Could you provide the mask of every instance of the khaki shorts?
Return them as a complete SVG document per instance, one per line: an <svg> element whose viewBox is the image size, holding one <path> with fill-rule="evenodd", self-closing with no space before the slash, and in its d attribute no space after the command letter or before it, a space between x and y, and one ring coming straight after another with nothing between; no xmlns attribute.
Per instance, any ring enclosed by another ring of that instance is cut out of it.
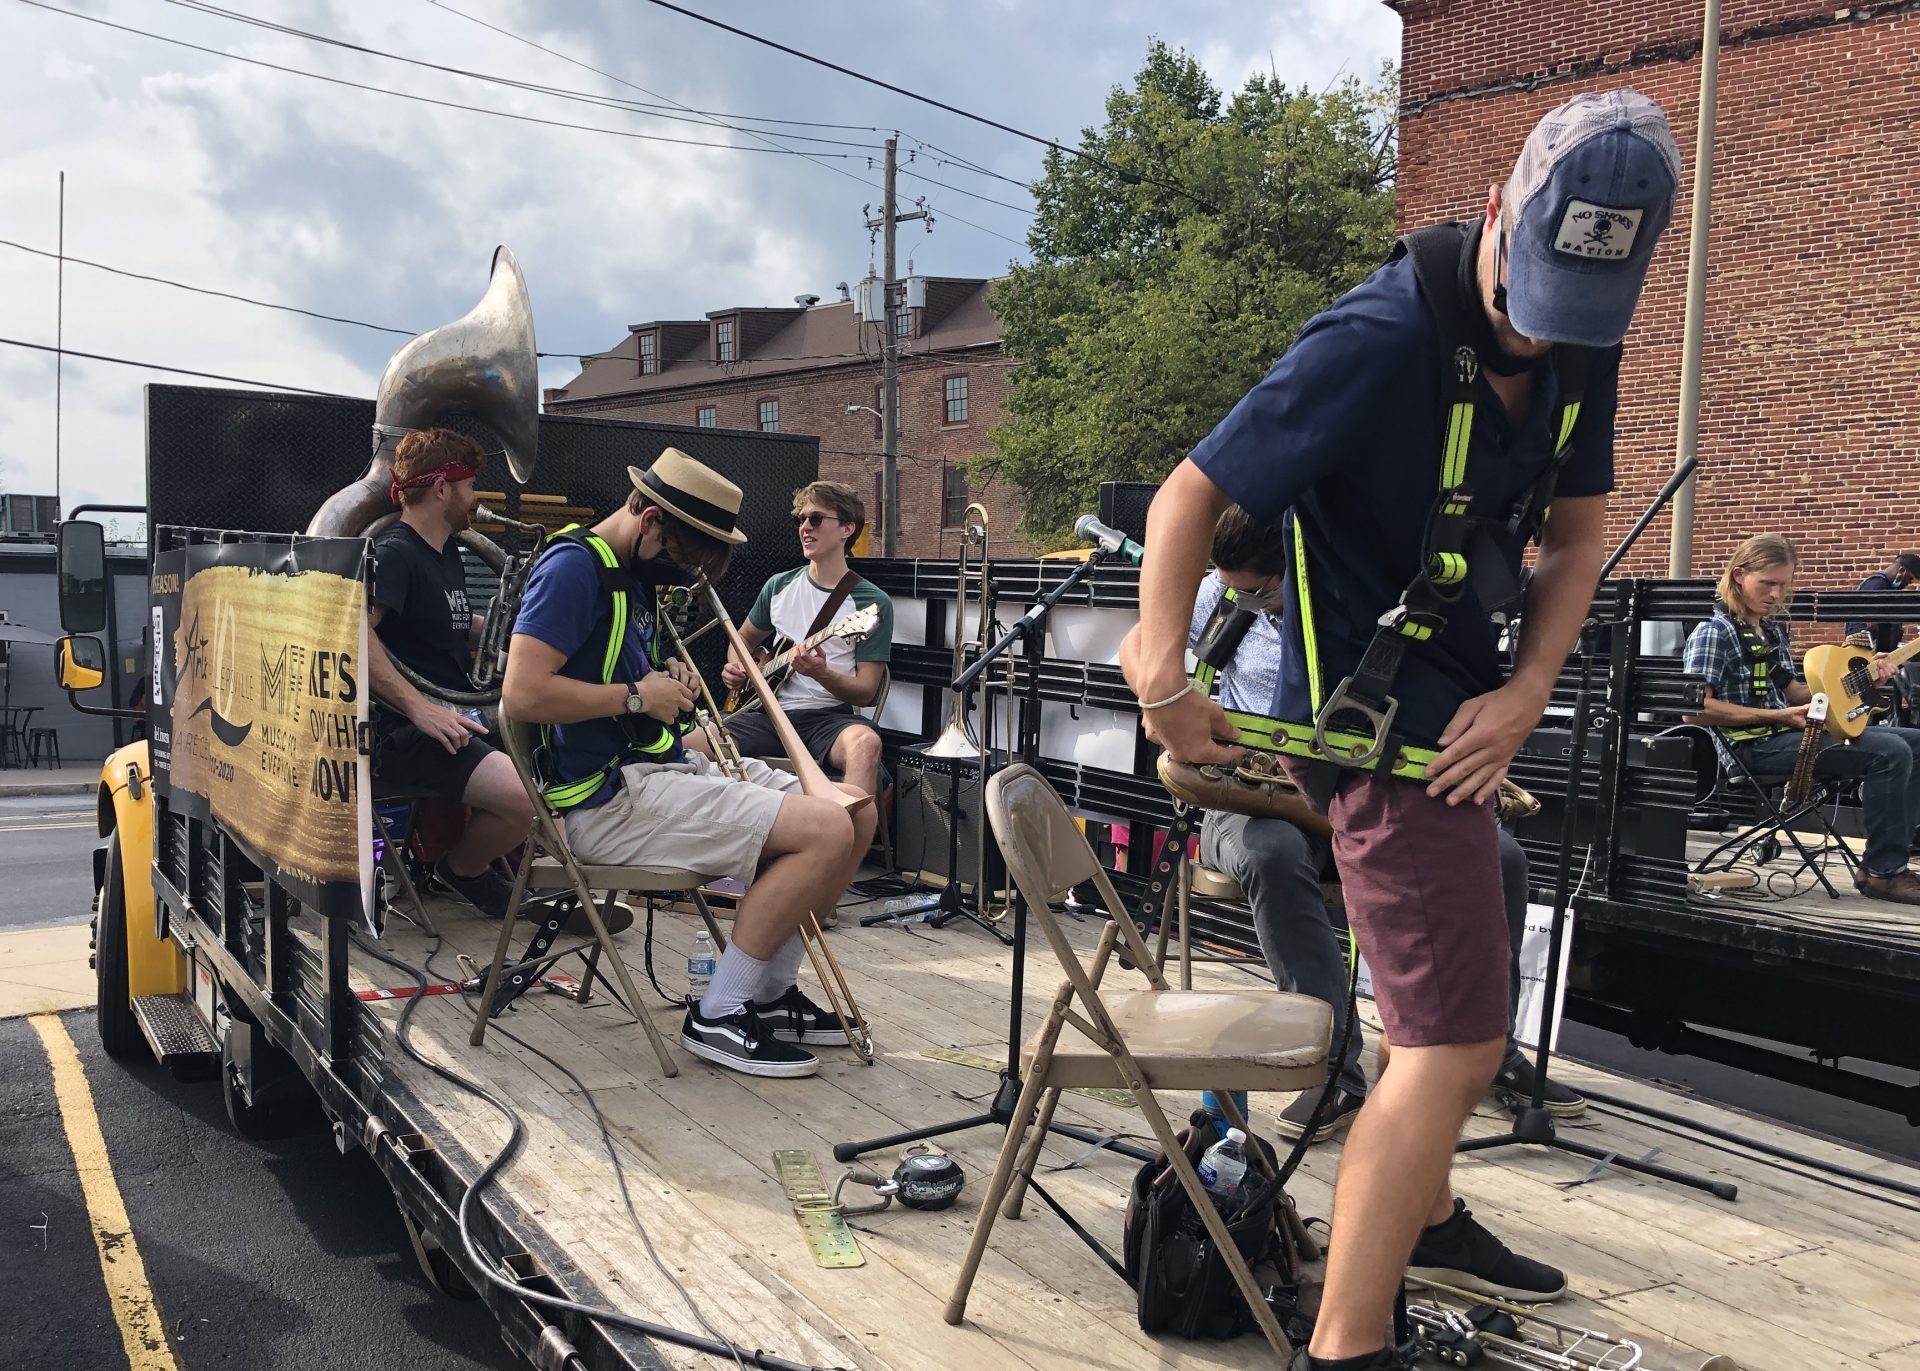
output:
<svg viewBox="0 0 1920 1371"><path fill-rule="evenodd" d="M566 815L567 838L577 860L589 864L665 867L689 870L706 879L728 877L749 884L761 864L764 849L785 795L802 793L797 777L771 768L756 758L744 758L747 780L738 782L722 774L712 761L701 754L689 753L684 764L632 764L621 769L619 793L602 806Z"/></svg>

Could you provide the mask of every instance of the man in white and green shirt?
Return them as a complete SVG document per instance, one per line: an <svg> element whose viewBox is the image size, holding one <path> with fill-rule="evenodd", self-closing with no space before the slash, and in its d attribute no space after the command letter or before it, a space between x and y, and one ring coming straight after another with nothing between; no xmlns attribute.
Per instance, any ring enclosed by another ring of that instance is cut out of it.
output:
<svg viewBox="0 0 1920 1371"><path fill-rule="evenodd" d="M756 648L778 634L777 648L787 648L871 605L877 610L877 624L857 644L836 637L792 658L792 672L775 687L777 699L810 753L827 769L872 795L877 789L882 745L876 729L855 710L874 704L885 684L893 627L891 598L848 568L847 551L865 526L864 504L850 485L818 480L794 493L793 516L806 564L768 579L739 630L744 642ZM782 749L763 711L735 717L728 726L745 755L776 755ZM724 684L736 690L747 682L743 666L731 659L723 671ZM839 604L827 608L845 581Z"/></svg>

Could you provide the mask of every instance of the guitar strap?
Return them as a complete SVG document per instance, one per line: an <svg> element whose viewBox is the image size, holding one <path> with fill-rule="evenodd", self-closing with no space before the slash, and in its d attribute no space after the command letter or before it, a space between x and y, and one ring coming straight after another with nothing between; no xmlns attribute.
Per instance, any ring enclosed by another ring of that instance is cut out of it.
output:
<svg viewBox="0 0 1920 1371"><path fill-rule="evenodd" d="M839 609L846 601L860 577L857 572L849 569L834 587L799 642L817 633L829 624Z"/></svg>

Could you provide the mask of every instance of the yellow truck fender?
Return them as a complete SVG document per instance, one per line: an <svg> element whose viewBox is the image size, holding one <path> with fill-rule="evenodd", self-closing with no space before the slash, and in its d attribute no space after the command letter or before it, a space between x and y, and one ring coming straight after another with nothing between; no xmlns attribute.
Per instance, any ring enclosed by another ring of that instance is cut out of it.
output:
<svg viewBox="0 0 1920 1371"><path fill-rule="evenodd" d="M128 987L130 997L180 993L187 988L187 962L174 941L157 936L154 891L151 874L154 851L154 799L151 784L149 744L144 740L119 748L103 762L97 798L97 824L101 838L117 833L126 915Z"/></svg>

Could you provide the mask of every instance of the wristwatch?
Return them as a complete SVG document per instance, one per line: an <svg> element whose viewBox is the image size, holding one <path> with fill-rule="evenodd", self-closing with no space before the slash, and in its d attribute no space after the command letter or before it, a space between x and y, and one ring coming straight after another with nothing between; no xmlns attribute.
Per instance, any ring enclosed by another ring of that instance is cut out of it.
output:
<svg viewBox="0 0 1920 1371"><path fill-rule="evenodd" d="M629 715L638 715L644 712L645 706L643 698L638 691L638 682L629 683L629 689L625 701L625 712Z"/></svg>

